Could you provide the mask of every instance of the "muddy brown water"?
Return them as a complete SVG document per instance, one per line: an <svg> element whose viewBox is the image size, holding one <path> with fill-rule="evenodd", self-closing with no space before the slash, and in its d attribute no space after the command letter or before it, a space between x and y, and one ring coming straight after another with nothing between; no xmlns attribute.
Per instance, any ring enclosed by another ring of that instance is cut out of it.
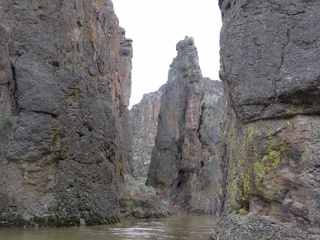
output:
<svg viewBox="0 0 320 240"><path fill-rule="evenodd" d="M177 240L188 239L197 240L208 239L212 232L212 229L215 224L216 220L213 216L207 215L182 214L176 215L162 219L142 220L132 219L124 220L119 223L107 226L78 227L62 228L25 228L0 228L0 240L92 240L135 240L152 239L156 240L167 239L172 239Z"/></svg>

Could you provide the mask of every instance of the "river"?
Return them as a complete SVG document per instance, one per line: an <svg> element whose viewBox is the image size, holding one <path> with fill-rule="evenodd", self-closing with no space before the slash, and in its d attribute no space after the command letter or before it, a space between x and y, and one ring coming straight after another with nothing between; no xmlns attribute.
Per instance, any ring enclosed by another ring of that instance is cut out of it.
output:
<svg viewBox="0 0 320 240"><path fill-rule="evenodd" d="M212 232L212 228L215 224L216 220L213 216L207 215L179 214L181 215L175 215L168 218L147 220L130 219L124 220L119 223L107 226L74 227L66 228L0 228L0 240L92 240L135 240L152 239L157 240L168 239L181 240L186 239L197 240L208 239Z"/></svg>

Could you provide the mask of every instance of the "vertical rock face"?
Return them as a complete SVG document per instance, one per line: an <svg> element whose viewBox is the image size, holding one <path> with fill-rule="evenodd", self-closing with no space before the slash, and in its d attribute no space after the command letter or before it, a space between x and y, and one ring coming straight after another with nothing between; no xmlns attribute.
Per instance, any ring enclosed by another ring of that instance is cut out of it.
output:
<svg viewBox="0 0 320 240"><path fill-rule="evenodd" d="M215 106L211 106L211 100L214 99L215 104L221 94L222 85L217 83L216 95L204 98L205 94L204 86L205 82L203 78L199 65L197 50L194 44L193 38L187 37L178 43L176 47L178 55L170 66L168 81L165 85L161 99L161 106L158 123L158 129L148 174L147 184L156 188L159 195L188 210L200 212L215 212L219 203L218 191L213 190L219 186L215 185L211 191L207 191L213 182L219 180L219 174L213 176L212 171L219 171L219 161L218 157L214 155L211 140L215 139L216 143L220 142L219 136L212 136L212 132L208 132L208 129L219 132L219 123L203 123L208 119L219 119L219 115L221 111L217 111L215 116L214 110Z"/></svg>
<svg viewBox="0 0 320 240"><path fill-rule="evenodd" d="M134 163L136 176L140 178L146 178L149 166L151 160L151 156L152 150L155 144L155 140L157 131L158 121L158 117L160 110L161 101L161 97L164 87L162 86L159 90L151 93L145 94L139 104L132 106L130 113L131 123L133 135L133 161Z"/></svg>
<svg viewBox="0 0 320 240"><path fill-rule="evenodd" d="M5 133L0 136L0 224L30 225L34 224L53 225L75 225L84 220L89 224L107 223L116 221L119 215L119 210L117 198L120 184L120 174L128 164L131 151L122 146L129 146L125 128L129 121L127 109L131 84L131 59L132 55L131 40L125 38L123 28L119 32L118 20L114 13L111 0L74 0L70 1L1 1L0 6L0 88L0 124L6 123ZM17 119L17 126L13 124Z"/></svg>
<svg viewBox="0 0 320 240"><path fill-rule="evenodd" d="M201 166L197 174L195 192L196 192L191 203L192 211L204 213L213 213L218 216L221 204L220 197L222 190L221 186L222 180L222 174L220 165L221 163L221 139L222 121L221 121L223 106L223 85L222 81L214 81L208 78L203 78L205 96L202 100L201 105L200 120L198 132L199 140L201 144L201 149L198 150L201 152L202 157L200 162Z"/></svg>
<svg viewBox="0 0 320 240"><path fill-rule="evenodd" d="M223 211L226 216L219 226L219 231L216 235L216 239L227 239L236 234L241 239L265 237L280 239L317 239L298 231L293 234L293 226L304 230L319 229L320 225L319 213L320 209L320 164L319 160L320 148L319 136L320 122L319 114L320 88L319 52L320 48L320 24L317 17L320 7L320 1L298 1L294 0L280 1L225 1L219 1L221 7L223 23L221 34L221 77L224 81L226 102L223 136L224 149L223 158L224 183L223 196ZM250 213L249 218L227 215L231 213L245 214ZM283 222L284 225L269 224L271 220ZM239 230L231 227L235 225L239 226ZM268 226L265 230L261 225ZM286 224L290 222L291 228ZM287 232L282 230L288 228Z"/></svg>
<svg viewBox="0 0 320 240"><path fill-rule="evenodd" d="M131 87L132 83L131 78L132 63L131 60L133 56L132 41L131 39L125 37L125 31L121 26L119 29L119 34L121 47L120 58L120 66L119 70L116 70L121 72L120 78L118 75L118 80L115 82L120 86L116 87L120 90L118 94L120 101L120 109L118 108L119 115L120 129L120 139L121 147L119 163L120 163L120 168L121 178L123 179L124 173L132 174L134 170L133 163L133 159L132 144L133 138L130 119L130 112L128 108L131 94Z"/></svg>

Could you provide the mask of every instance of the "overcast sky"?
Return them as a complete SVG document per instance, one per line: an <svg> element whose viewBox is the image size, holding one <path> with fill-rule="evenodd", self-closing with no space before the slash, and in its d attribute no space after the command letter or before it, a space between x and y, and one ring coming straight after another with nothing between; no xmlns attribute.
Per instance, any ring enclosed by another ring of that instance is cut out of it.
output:
<svg viewBox="0 0 320 240"><path fill-rule="evenodd" d="M219 62L219 36L221 25L221 18L217 0L113 0L115 12L118 17L120 22L120 26L126 29L126 37L133 39L133 47L132 92L130 100L130 106L140 102L143 94L155 91L167 81L169 66L174 58L177 54L175 47L178 41L182 40L186 36L193 37L198 51L201 70L204 77L209 77L214 80L218 80Z"/></svg>

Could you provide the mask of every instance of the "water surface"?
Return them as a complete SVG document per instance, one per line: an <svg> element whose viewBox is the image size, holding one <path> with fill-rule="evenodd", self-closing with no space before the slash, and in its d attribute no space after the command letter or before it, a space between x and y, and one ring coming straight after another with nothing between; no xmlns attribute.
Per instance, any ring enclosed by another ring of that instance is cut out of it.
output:
<svg viewBox="0 0 320 240"><path fill-rule="evenodd" d="M62 228L43 228L31 229L9 228L0 228L0 240L91 240L123 240L152 239L156 240L167 239L172 239L177 240L188 239L197 240L208 239L212 232L212 229L216 221L214 217L209 215L200 215L182 214L171 216L170 218L147 220L142 220L132 219L124 220L120 223L107 226L78 227Z"/></svg>

